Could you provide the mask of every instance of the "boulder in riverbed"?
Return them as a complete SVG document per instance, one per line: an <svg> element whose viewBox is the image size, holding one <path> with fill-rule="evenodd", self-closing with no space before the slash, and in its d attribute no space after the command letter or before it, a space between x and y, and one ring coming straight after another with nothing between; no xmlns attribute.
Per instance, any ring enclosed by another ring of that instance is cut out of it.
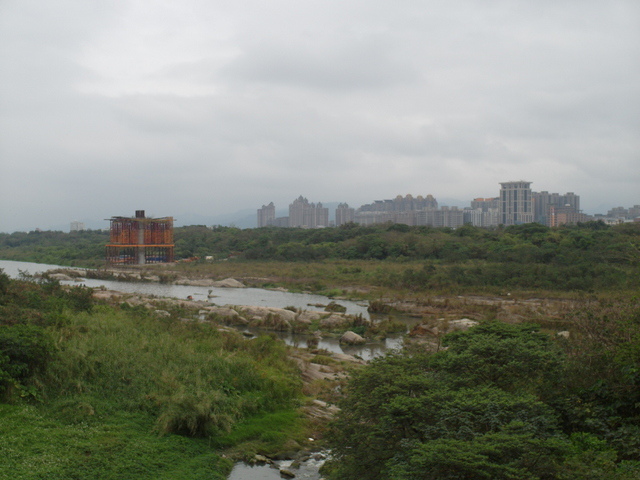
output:
<svg viewBox="0 0 640 480"><path fill-rule="evenodd" d="M74 279L68 275L61 273L56 273L54 274L50 274L48 277L53 280L60 281L71 281Z"/></svg>
<svg viewBox="0 0 640 480"><path fill-rule="evenodd" d="M366 342L364 338L352 331L346 331L340 339L340 343L342 343L350 345L356 345L363 344Z"/></svg>
<svg viewBox="0 0 640 480"><path fill-rule="evenodd" d="M478 325L479 322L466 318L455 320L449 320L447 332L458 330L467 330L474 326Z"/></svg>
<svg viewBox="0 0 640 480"><path fill-rule="evenodd" d="M342 326L348 321L345 317L345 315L340 313L332 313L329 317L321 319L319 325L323 329L330 329Z"/></svg>
<svg viewBox="0 0 640 480"><path fill-rule="evenodd" d="M229 278L219 281L213 282L211 286L218 288L246 288L246 286L241 282L235 279L231 278Z"/></svg>

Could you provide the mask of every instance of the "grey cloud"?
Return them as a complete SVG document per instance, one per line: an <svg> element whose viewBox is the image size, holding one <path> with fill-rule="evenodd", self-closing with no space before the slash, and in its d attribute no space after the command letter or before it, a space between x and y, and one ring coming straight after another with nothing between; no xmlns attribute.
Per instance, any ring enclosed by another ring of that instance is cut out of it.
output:
<svg viewBox="0 0 640 480"><path fill-rule="evenodd" d="M145 15L145 0L119 2L117 8L105 2L48 2L6 0L0 4L0 103L0 231L68 223L70 219L128 214L139 207L163 216L190 211L199 214L227 213L273 201L282 209L300 193L315 201L346 201L354 205L408 193L465 199L497 193L498 182L522 177L534 182L534 189L574 191L582 195L583 205L599 205L614 197L617 204L637 204L639 129L640 61L639 3L629 0L602 2L453 1L448 3L402 1L398 4L376 1L304 3L287 1L235 3L186 0L185 7L157 7L152 16ZM146 68L126 70L140 63Z"/></svg>
<svg viewBox="0 0 640 480"><path fill-rule="evenodd" d="M302 42L295 41L285 43L276 41L251 45L221 72L221 77L252 83L271 83L279 85L332 90L376 89L388 87L401 83L411 82L417 74L410 64L406 62L402 51L393 37L376 35L363 39L349 38L333 39L327 44L316 44L312 39Z"/></svg>

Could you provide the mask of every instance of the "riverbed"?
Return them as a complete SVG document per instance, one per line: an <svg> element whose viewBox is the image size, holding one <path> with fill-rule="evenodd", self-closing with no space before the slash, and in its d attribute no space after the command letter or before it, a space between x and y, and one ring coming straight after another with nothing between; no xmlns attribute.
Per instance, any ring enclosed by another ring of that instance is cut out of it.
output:
<svg viewBox="0 0 640 480"><path fill-rule="evenodd" d="M282 308L289 306L304 310L315 311L324 311L322 306L332 301L345 307L347 314L356 315L375 321L382 321L386 316L375 316L371 318L368 312L366 303L332 299L320 295L253 288L220 288L164 284L152 282L135 282L88 279L83 278L78 281L68 281L60 283L71 285L83 285L93 288L103 288L124 293L150 295L158 297L187 299L189 296L195 300L207 301L218 306L228 305L259 306ZM319 340L318 348L332 352L351 355L367 360L383 355L389 350L401 347L404 335L396 334L379 341L370 341L363 345L351 346L340 344L337 338L328 336ZM56 265L0 260L0 268L12 278L16 278L23 272L33 275L55 269L66 268ZM287 332L273 332L287 344L296 347L306 347L307 340L312 335L298 334ZM265 332L258 329L243 329L247 335L258 335ZM416 323L416 319L403 318L408 327Z"/></svg>
<svg viewBox="0 0 640 480"><path fill-rule="evenodd" d="M199 287L138 282L127 282L85 279L78 281L66 281L60 283L72 285L85 285L92 288L104 288L125 293L131 293L173 298L186 298L190 296L197 300L208 300L215 304L252 305L271 306L281 308L288 306L310 310L322 310L315 304L327 304L331 300L320 295L303 294L248 288L234 289ZM313 457L303 462L296 468L291 467L292 461L277 462L274 466L264 465L253 466L243 463L236 464L227 480L282 480L279 468L288 468L296 474L295 478L303 480L320 480L319 468L324 460ZM335 352L347 353L369 358L383 354L387 346L379 343L357 347L342 347L337 339L329 338L321 341L319 347ZM13 278L18 278L21 273L32 275L66 267L35 263L0 260L0 269ZM306 348L306 336L278 332L279 337L288 344ZM347 308L347 313L368 315L365 306L347 301L337 301ZM259 335L258 330L244 333Z"/></svg>

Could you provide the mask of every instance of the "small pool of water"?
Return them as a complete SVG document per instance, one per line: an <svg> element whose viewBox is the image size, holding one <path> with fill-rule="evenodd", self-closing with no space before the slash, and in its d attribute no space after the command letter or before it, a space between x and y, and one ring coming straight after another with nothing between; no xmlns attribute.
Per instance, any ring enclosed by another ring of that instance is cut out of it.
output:
<svg viewBox="0 0 640 480"><path fill-rule="evenodd" d="M266 465L257 465L253 466L243 463L239 463L235 465L227 480L282 480L283 477L280 473L280 468L286 468L295 474L295 480L319 480L322 478L319 472L319 468L324 464L324 459L318 460L312 458L302 463L298 468L291 468L292 461L285 461L277 462L274 466Z"/></svg>
<svg viewBox="0 0 640 480"><path fill-rule="evenodd" d="M404 334L394 334L381 341L370 341L363 345L353 345L353 346L341 344L338 337L333 337L329 336L321 338L316 348L322 350L326 350L330 352L351 355L367 361L379 356L383 355L389 350L402 348L403 342ZM248 327L238 327L238 329L246 335L258 336L267 334L276 336L290 346L301 348L306 348L308 339L315 338L310 334L305 334L275 331Z"/></svg>

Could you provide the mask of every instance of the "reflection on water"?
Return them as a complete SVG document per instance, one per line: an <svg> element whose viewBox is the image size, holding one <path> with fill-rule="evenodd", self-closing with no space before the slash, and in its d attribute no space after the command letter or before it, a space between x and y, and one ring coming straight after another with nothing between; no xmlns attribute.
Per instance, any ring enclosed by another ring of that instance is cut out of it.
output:
<svg viewBox="0 0 640 480"><path fill-rule="evenodd" d="M278 469L266 465L256 466L250 466L244 463L240 463L235 465L227 480L281 480L282 478Z"/></svg>
<svg viewBox="0 0 640 480"><path fill-rule="evenodd" d="M317 349L324 350L334 353L341 353L358 357L366 361L385 354L388 350L402 348L404 334L394 334L381 341L375 342L371 341L363 345L355 345L353 346L340 344L338 337L324 337L320 339L318 344ZM288 332L272 331L268 331L268 333L276 336L288 345L301 348L307 348L307 339L316 338L314 335ZM255 336L263 335L267 331L260 328L238 327L243 333Z"/></svg>
<svg viewBox="0 0 640 480"><path fill-rule="evenodd" d="M277 462L276 466L262 465L251 466L244 463L239 463L235 465L227 480L283 480L279 472L279 468L286 468L291 470L295 475L295 479L312 480L320 480L321 476L319 473L319 468L325 460L315 460L312 458L301 464L299 468L290 468L292 461L287 461Z"/></svg>

